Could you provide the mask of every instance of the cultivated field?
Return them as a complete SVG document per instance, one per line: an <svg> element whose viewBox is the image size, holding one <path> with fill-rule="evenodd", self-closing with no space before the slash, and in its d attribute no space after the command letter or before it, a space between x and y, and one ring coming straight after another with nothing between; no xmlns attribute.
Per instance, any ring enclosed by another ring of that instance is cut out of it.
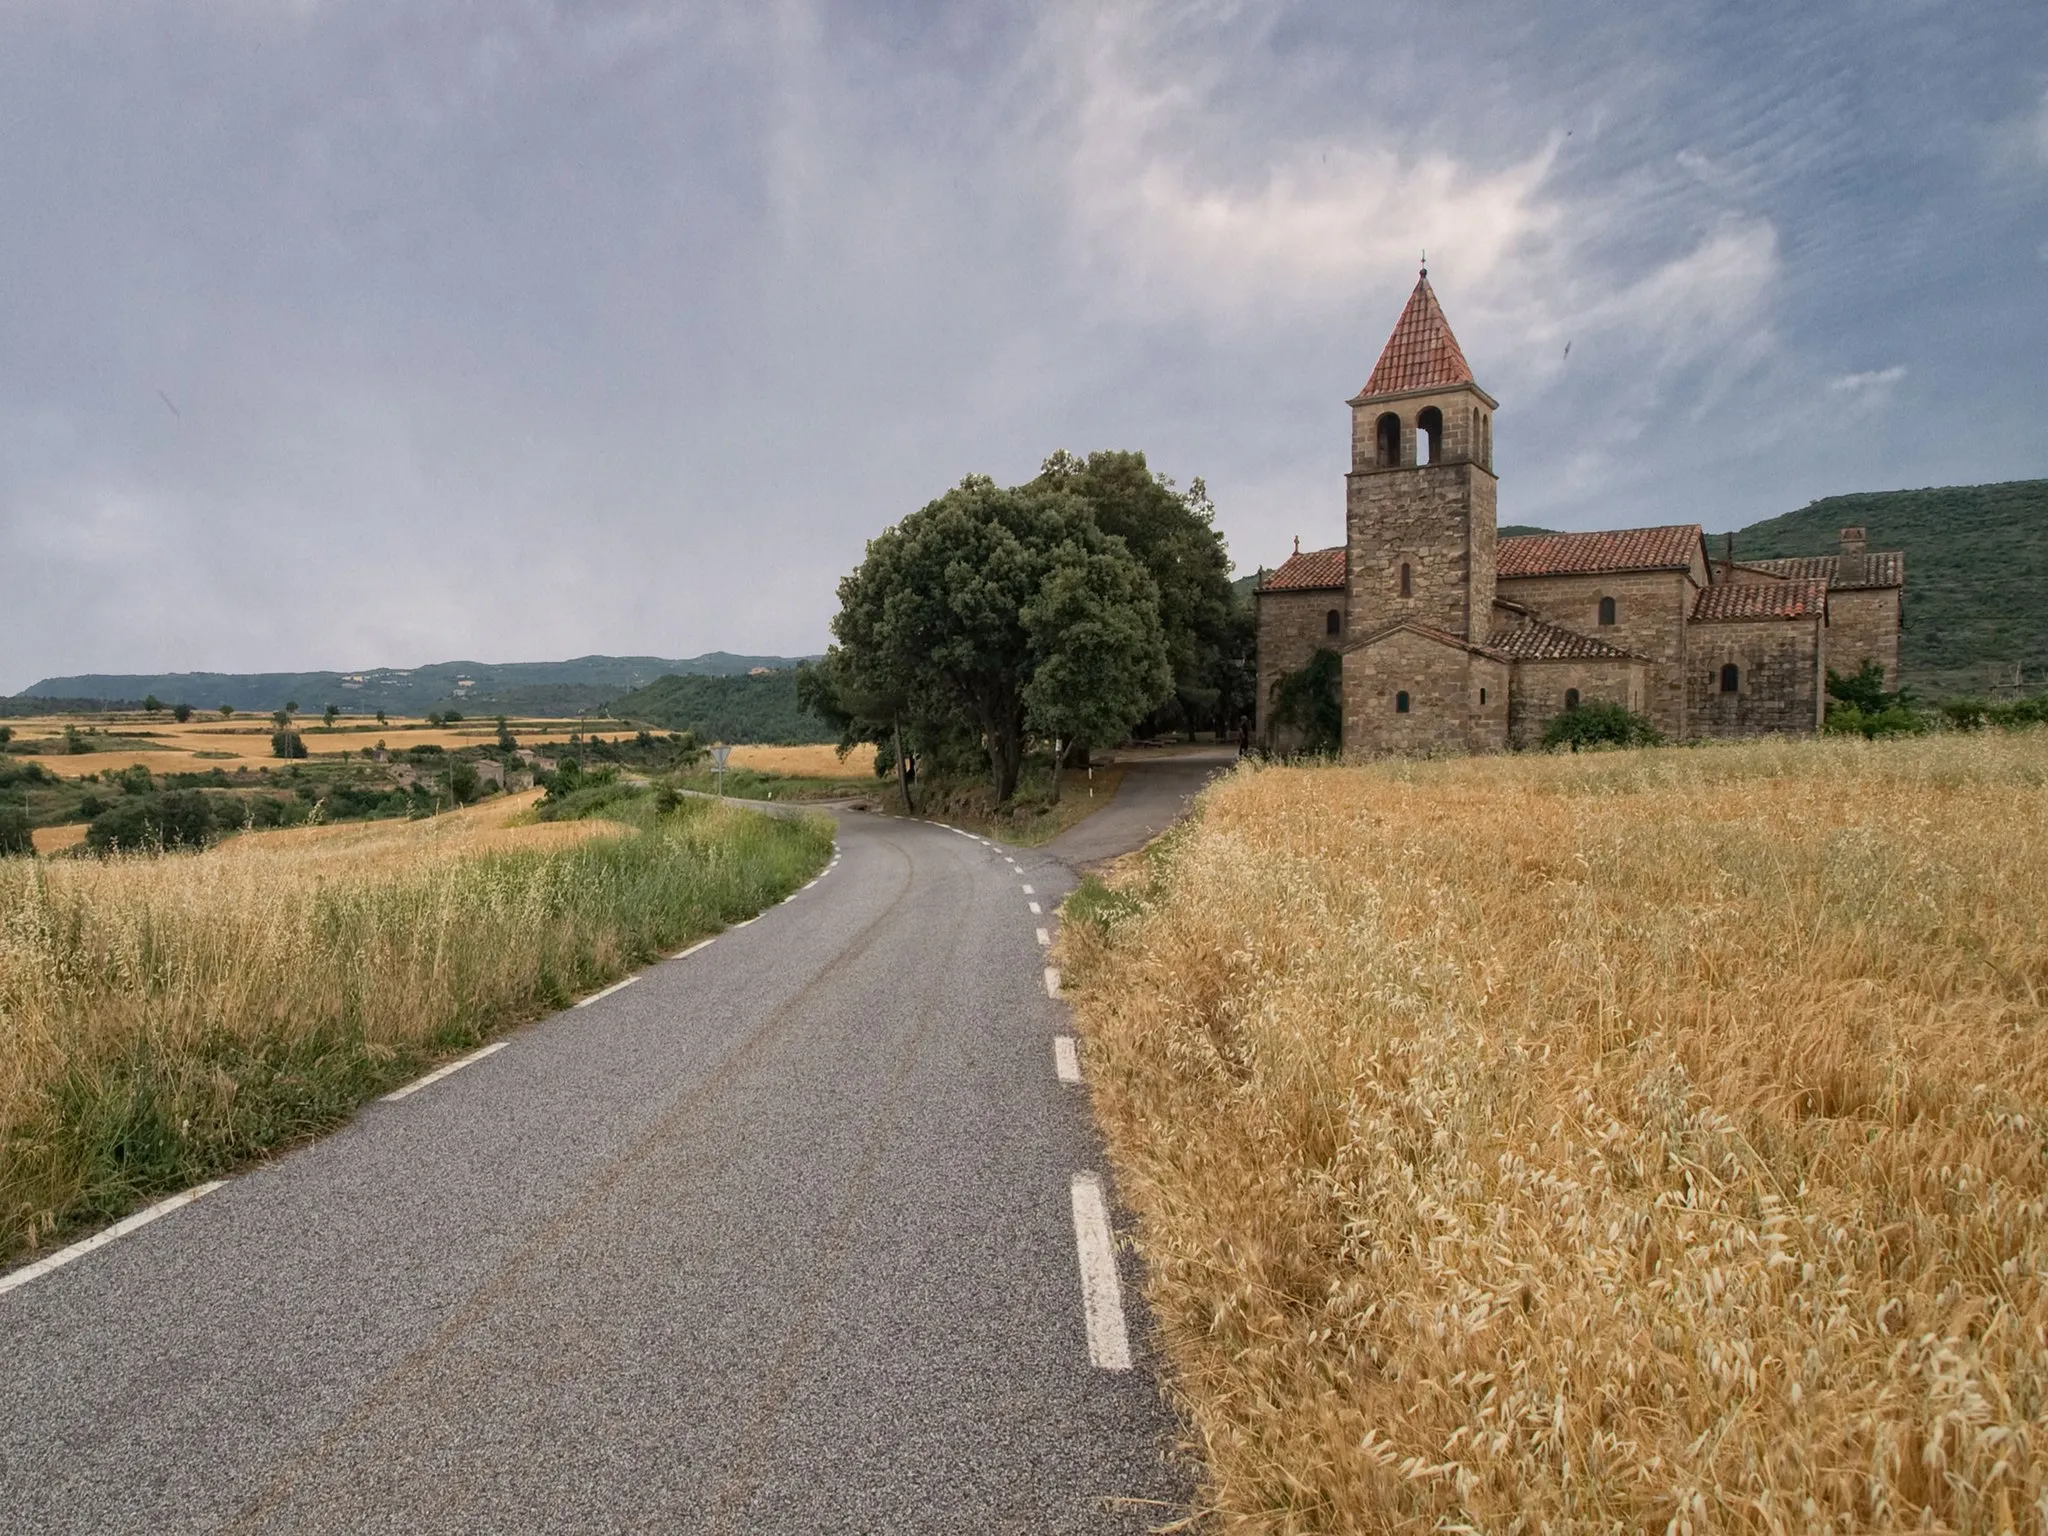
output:
<svg viewBox="0 0 2048 1536"><path fill-rule="evenodd" d="M1202 818L1126 875L1126 898L1079 897L1061 947L1080 992L1085 1059L1125 1198L1137 1210L1156 1314L1206 1452L1223 1528L1247 1531L2048 1531L2048 733L1867 742L1829 741L1338 768L1243 770L1210 793Z"/></svg>
<svg viewBox="0 0 2048 1536"><path fill-rule="evenodd" d="M769 775L837 780L859 778L870 773L875 750L868 746L857 746L842 760L835 746L820 744L804 746L733 746L728 759L729 766Z"/></svg>
<svg viewBox="0 0 2048 1536"><path fill-rule="evenodd" d="M821 819L781 820L696 799L657 819L648 794L623 804L637 825L598 821L515 824L530 795L423 820L360 823L243 834L205 852L53 861L0 859L0 1261L334 1123L362 1101L509 1024L545 1012L647 960L773 903L815 873L830 852L831 826Z"/></svg>
<svg viewBox="0 0 2048 1536"><path fill-rule="evenodd" d="M182 724L167 716L126 715L22 717L3 722L13 728L16 747L40 740L52 743L48 750L12 754L70 779L141 764L155 774L276 766L270 742L276 727L268 715L241 715L225 720L216 715L199 715ZM386 724L343 716L330 731L316 714L297 716L293 725L312 757L365 752L383 742L395 750L431 745L451 750L487 745L496 739L495 719L466 720L453 726L428 726L424 721L394 718ZM572 732L586 729L605 736L632 735L631 729L611 721L511 720L508 725L523 747L565 742ZM78 728L90 750L72 753L62 744L66 726Z"/></svg>

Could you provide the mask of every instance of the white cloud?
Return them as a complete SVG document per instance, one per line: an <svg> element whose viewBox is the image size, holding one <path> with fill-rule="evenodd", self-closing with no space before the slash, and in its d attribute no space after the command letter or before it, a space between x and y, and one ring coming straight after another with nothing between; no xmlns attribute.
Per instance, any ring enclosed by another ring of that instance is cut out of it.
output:
<svg viewBox="0 0 2048 1536"><path fill-rule="evenodd" d="M1831 390L1867 395L1885 391L1904 377L1907 371L1904 365L1893 365L1886 368L1842 375L1830 380L1828 385Z"/></svg>
<svg viewBox="0 0 2048 1536"><path fill-rule="evenodd" d="M1341 310L1416 262L1426 246L1449 254L1462 283L1479 284L1517 253L1556 234L1564 210L1543 191L1556 148L1547 144L1504 166L1478 167L1440 151L1402 153L1390 135L1367 144L1324 138L1260 145L1232 132L1200 76L1179 59L1171 69L1153 69L1143 11L1097 19L1080 54L1087 61L1068 173L1074 235L1083 266L1112 276L1121 301L1159 319L1192 313L1221 326ZM1201 144L1234 139L1248 153L1202 154ZM1167 74L1169 83L1151 84L1149 73Z"/></svg>

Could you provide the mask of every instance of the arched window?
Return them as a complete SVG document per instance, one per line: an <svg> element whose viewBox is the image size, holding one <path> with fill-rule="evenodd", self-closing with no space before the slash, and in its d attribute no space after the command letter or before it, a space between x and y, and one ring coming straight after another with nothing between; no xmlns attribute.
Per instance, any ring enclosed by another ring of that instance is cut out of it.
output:
<svg viewBox="0 0 2048 1536"><path fill-rule="evenodd" d="M1564 696L1564 703L1566 710L1574 710L1578 708L1580 703L1580 691L1575 688L1568 688Z"/></svg>
<svg viewBox="0 0 2048 1536"><path fill-rule="evenodd" d="M1441 411L1435 407L1427 407L1418 414L1416 425L1416 463L1420 465L1438 463L1442 457L1444 423Z"/></svg>
<svg viewBox="0 0 2048 1536"><path fill-rule="evenodd" d="M1341 615L1339 610L1331 609L1326 614L1326 635L1339 635L1341 628Z"/></svg>
<svg viewBox="0 0 2048 1536"><path fill-rule="evenodd" d="M1410 712L1410 697L1406 691L1398 691L1395 696L1395 709L1397 713L1405 714Z"/></svg>
<svg viewBox="0 0 2048 1536"><path fill-rule="evenodd" d="M1487 689L1482 686L1479 693L1479 702L1483 707L1487 702Z"/></svg>
<svg viewBox="0 0 2048 1536"><path fill-rule="evenodd" d="M1399 597L1408 598L1413 596L1412 575L1412 569L1410 563L1404 562L1399 566L1398 589Z"/></svg>
<svg viewBox="0 0 2048 1536"><path fill-rule="evenodd" d="M1376 465L1383 468L1400 466L1401 461L1401 425L1398 415L1388 411L1379 417L1376 426Z"/></svg>
<svg viewBox="0 0 2048 1536"><path fill-rule="evenodd" d="M1615 598L1611 596L1603 596L1598 603L1598 623L1603 626L1613 626L1617 621L1617 606Z"/></svg>
<svg viewBox="0 0 2048 1536"><path fill-rule="evenodd" d="M1725 694L1734 694L1739 691L1740 679L1740 669L1735 663L1728 663L1721 666L1719 680L1720 691Z"/></svg>
<svg viewBox="0 0 2048 1536"><path fill-rule="evenodd" d="M1475 406L1471 411L1471 433L1468 443L1467 457L1482 462L1483 458L1481 446L1481 417L1479 409Z"/></svg>

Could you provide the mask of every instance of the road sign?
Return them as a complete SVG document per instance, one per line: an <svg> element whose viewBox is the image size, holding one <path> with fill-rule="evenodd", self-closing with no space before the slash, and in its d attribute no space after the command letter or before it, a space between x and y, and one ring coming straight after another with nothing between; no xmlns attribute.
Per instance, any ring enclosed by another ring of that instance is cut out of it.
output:
<svg viewBox="0 0 2048 1536"><path fill-rule="evenodd" d="M719 743L711 746L710 751L714 772L716 792L721 799L723 795L723 777L730 748L727 744Z"/></svg>

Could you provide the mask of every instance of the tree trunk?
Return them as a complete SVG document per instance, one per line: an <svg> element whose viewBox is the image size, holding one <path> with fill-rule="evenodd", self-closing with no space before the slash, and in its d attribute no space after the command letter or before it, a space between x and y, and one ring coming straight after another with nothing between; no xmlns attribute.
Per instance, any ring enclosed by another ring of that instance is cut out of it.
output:
<svg viewBox="0 0 2048 1536"><path fill-rule="evenodd" d="M1057 750L1052 769L1052 780L1051 803L1056 806L1060 800L1061 773L1069 752L1073 749L1074 741L1070 736Z"/></svg>
<svg viewBox="0 0 2048 1536"><path fill-rule="evenodd" d="M906 809L906 814L915 815L915 808L912 797L903 746L901 727L899 718L893 724L896 765L897 773Z"/></svg>

